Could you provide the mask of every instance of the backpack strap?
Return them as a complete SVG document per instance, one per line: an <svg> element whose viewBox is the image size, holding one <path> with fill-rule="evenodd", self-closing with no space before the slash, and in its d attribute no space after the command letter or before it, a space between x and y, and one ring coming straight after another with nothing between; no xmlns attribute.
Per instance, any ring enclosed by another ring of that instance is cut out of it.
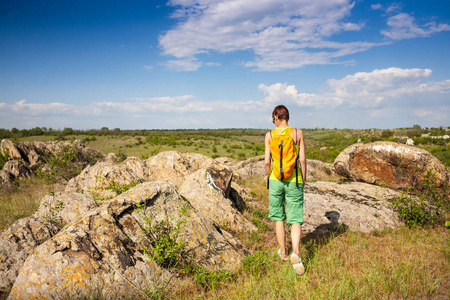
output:
<svg viewBox="0 0 450 300"><path fill-rule="evenodd" d="M296 158L295 168L296 176L296 184L297 188L299 187L298 178L298 165L299 153L297 153ZM296 145L297 141L297 129L295 129L296 137L294 141L294 145ZM294 146L294 150L295 152L295 148Z"/></svg>

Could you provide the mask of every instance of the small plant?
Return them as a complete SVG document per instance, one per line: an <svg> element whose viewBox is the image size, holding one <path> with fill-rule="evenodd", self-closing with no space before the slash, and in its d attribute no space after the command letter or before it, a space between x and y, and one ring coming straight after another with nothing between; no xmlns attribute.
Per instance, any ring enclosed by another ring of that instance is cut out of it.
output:
<svg viewBox="0 0 450 300"><path fill-rule="evenodd" d="M53 203L43 202L43 206L47 207L49 211L49 214L46 219L50 222L58 226L58 227L62 227L64 225L62 219L60 215L61 212L64 208L64 203L61 201L57 201L55 205L51 205ZM50 195L54 198L54 193L50 191Z"/></svg>
<svg viewBox="0 0 450 300"><path fill-rule="evenodd" d="M187 211L185 206L183 206L179 213L179 220L174 224L167 219L159 220L155 220L145 214L145 205L141 205L136 207L144 212L144 233L150 240L151 247L143 246L144 253L152 260L162 267L167 268L171 268L180 267L188 262L187 255L186 242L180 237L182 225L186 222L187 216Z"/></svg>
<svg viewBox="0 0 450 300"><path fill-rule="evenodd" d="M110 181L112 182L104 189L111 190L117 195L119 195L123 193L133 187L140 183L136 181L134 181L130 182L132 183L126 184L121 184L117 182L114 180Z"/></svg>

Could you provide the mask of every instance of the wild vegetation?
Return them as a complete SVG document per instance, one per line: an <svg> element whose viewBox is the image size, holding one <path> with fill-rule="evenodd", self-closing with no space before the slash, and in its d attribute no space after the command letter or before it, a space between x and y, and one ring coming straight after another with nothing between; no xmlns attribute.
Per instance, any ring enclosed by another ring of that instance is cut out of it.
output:
<svg viewBox="0 0 450 300"><path fill-rule="evenodd" d="M60 140L83 140L87 146L101 151L105 153L115 153L123 159L129 156L147 158L162 151L173 150L200 153L215 158L223 156L238 160L242 160L264 154L264 136L268 129L221 129L211 130L207 129L189 130L122 130L118 128L111 130L105 127L99 130L75 130L68 128L57 130L37 127L29 130L19 130L14 128L10 130L0 129L0 139L7 138L13 141L27 141L41 140L45 141ZM378 141L389 141L405 143L407 138L411 138L417 147L425 149L442 161L445 166L450 167L450 139L432 138L450 134L444 127L422 129L418 124L410 128L387 129L328 129L322 128L304 129L307 149L307 157L331 163L343 149L359 141L363 143ZM0 167L5 159L0 156ZM421 136L429 134L426 138Z"/></svg>
<svg viewBox="0 0 450 300"><path fill-rule="evenodd" d="M450 232L432 216L435 210L448 204L448 199L432 185L433 174L429 174L428 188L419 191L412 187L395 203L406 226L397 230L387 230L368 234L348 231L340 227L330 235L322 236L305 235L302 240L301 256L306 268L306 275L299 277L294 275L291 264L279 260L273 224L267 220L268 208L268 198L265 184L259 178L249 178L237 183L251 189L253 199L244 212L244 216L257 226L258 232L237 236L251 253L243 262L240 270L233 273L226 270L214 272L186 263L176 271L181 283L176 286L162 285L158 291L143 291L143 295L152 299L324 299L424 299L446 299L450 289ZM240 160L264 153L263 137L267 130L245 129L151 131L147 130L126 131L118 129L110 130L104 127L100 130L79 131L67 129L60 131L43 129L23 130L0 130L0 138L8 138L14 141L39 140L83 139L88 147L94 148L106 153L113 152L123 159L128 156L146 158L159 152L169 150L200 153L213 157L225 156ZM304 130L307 141L307 157L330 162L346 147L360 140L365 143L380 140L405 141L402 137L414 138L417 146L431 152L448 167L450 166L450 147L443 139L423 138L421 134L428 133L432 136L448 134L444 129L425 130L416 126L412 128L386 130L308 129ZM56 176L49 178L42 176L20 181L10 190L2 191L0 198L0 231L18 219L33 214L43 195L56 192L64 188L60 184L66 176ZM153 251L146 252L151 259L172 266L185 254L183 243L178 236L183 217L179 222L171 225L165 220L155 224L149 222L145 232L151 238ZM110 188L118 194L131 187L112 184ZM56 169L71 157L62 155L54 162ZM419 202L410 202L412 195L419 195ZM0 163L8 158L0 156ZM98 294L91 298L101 298Z"/></svg>

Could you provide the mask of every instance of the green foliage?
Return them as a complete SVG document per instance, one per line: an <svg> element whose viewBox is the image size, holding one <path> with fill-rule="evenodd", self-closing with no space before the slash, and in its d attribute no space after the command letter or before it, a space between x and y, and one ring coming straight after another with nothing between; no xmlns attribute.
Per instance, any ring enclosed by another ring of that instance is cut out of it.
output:
<svg viewBox="0 0 450 300"><path fill-rule="evenodd" d="M132 181L131 183L127 184L121 184L117 182L113 179L111 182L105 189L111 190L117 194L115 195L119 195L123 193L133 187L140 183L136 181Z"/></svg>
<svg viewBox="0 0 450 300"><path fill-rule="evenodd" d="M49 183L53 182L57 182L63 179L67 181L76 176L80 173L82 169L80 165L76 164L77 154L77 149L72 145L63 145L60 149L56 151L52 154L48 154L44 156L44 162L50 167L50 171L45 171L41 167L37 172L38 176L45 179Z"/></svg>
<svg viewBox="0 0 450 300"><path fill-rule="evenodd" d="M50 214L47 218L48 221L52 223L58 225L56 226L61 227L63 226L62 219L60 215L60 213L64 208L64 204L62 201L58 201L57 200L56 205L52 206L51 203L45 202L41 203L48 208ZM50 193L52 197L53 195L54 197L54 193Z"/></svg>
<svg viewBox="0 0 450 300"><path fill-rule="evenodd" d="M4 165L8 160L9 159L9 155L7 152L6 155L3 155L0 151L0 170L3 169Z"/></svg>
<svg viewBox="0 0 450 300"><path fill-rule="evenodd" d="M174 223L167 219L158 221L146 215L144 206L138 206L138 208L144 212L144 232L150 241L151 247L144 246L143 249L144 253L153 261L154 261L159 265L165 268L171 268L180 267L184 264L188 263L186 243L180 236L182 225L186 222L187 216L186 206L182 208L179 213L179 220Z"/></svg>
<svg viewBox="0 0 450 300"><path fill-rule="evenodd" d="M436 184L436 175L429 170L424 177L423 186L415 186L411 187L399 197L393 199L392 203L394 208L398 213L398 217L410 227L419 226L433 225L439 222L443 222L443 212L449 210L450 206L450 202L445 193L446 187L438 188Z"/></svg>

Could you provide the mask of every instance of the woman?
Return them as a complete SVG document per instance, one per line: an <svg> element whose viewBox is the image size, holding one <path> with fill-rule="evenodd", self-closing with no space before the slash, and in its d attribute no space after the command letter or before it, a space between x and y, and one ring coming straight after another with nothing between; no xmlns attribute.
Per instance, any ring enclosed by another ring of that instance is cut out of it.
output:
<svg viewBox="0 0 450 300"><path fill-rule="evenodd" d="M272 131L268 132L265 137L265 168L269 178L269 219L274 220L275 222L277 240L279 245L278 253L282 260L287 260L284 220L291 225L292 252L290 259L296 274L300 275L304 274L305 269L299 256L299 251L301 235L301 226L303 223L303 187L306 182L306 167L305 144L302 130L290 127L288 126L289 116L289 110L283 105L278 105L273 111L272 116L272 120L276 127L276 132ZM271 141L275 135L284 135L289 133L294 142L294 146L300 165L296 164L297 171L292 172L289 178L278 179L272 170L271 153Z"/></svg>

